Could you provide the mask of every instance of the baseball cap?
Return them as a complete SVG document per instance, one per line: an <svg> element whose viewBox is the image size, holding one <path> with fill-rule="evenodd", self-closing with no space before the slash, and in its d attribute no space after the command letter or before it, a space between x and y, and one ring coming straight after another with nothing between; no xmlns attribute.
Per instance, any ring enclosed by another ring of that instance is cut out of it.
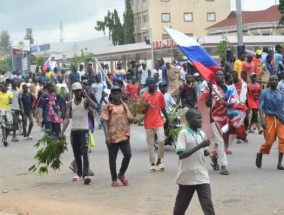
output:
<svg viewBox="0 0 284 215"><path fill-rule="evenodd" d="M148 84L155 83L155 79L152 77L148 77L146 80L146 84Z"/></svg>
<svg viewBox="0 0 284 215"><path fill-rule="evenodd" d="M262 53L262 51L260 50L256 50L256 54L259 55L263 54Z"/></svg>
<svg viewBox="0 0 284 215"><path fill-rule="evenodd" d="M200 75L200 74L196 72L196 73L193 74L193 77L199 77Z"/></svg>
<svg viewBox="0 0 284 215"><path fill-rule="evenodd" d="M255 72L252 72L250 75L250 77L255 76L257 76Z"/></svg>
<svg viewBox="0 0 284 215"><path fill-rule="evenodd" d="M73 83L75 84L72 84L72 90L81 90L82 88L82 87L81 83L77 82Z"/></svg>

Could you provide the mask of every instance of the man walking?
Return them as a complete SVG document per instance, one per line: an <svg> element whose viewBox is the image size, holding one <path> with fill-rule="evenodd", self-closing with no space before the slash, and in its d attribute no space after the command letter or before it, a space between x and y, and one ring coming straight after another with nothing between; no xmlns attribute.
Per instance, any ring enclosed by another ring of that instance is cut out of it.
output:
<svg viewBox="0 0 284 215"><path fill-rule="evenodd" d="M269 88L262 90L261 93L259 103L260 112L260 116L263 128L265 143L261 145L259 153L257 153L256 162L256 166L261 169L262 164L262 160L263 154L269 154L274 141L278 138L278 152L279 152L277 168L279 170L284 170L284 167L282 166L282 162L284 150L284 138L283 134L284 130L284 92L277 89L278 79L277 75L271 75L269 79ZM265 113L265 118L264 116Z"/></svg>
<svg viewBox="0 0 284 215"><path fill-rule="evenodd" d="M162 111L163 114L166 119L166 125L169 121L168 115L165 109L166 107L164 97L162 93L156 90L155 78L151 77L146 78L146 83L148 87L148 91L142 95L142 99L147 103L146 107L144 111L145 114L144 119L144 127L146 132L148 147L149 157L150 165L151 163L150 171L156 171L156 165L163 172L165 168L161 161L164 156L164 145L165 141L164 130L164 126L163 128L164 123L160 112ZM155 164L154 147L154 137L156 133L158 140L158 158Z"/></svg>
<svg viewBox="0 0 284 215"><path fill-rule="evenodd" d="M25 83L23 86L23 91L20 95L20 101L21 109L23 117L23 129L24 139L27 140L32 140L31 131L33 127L33 99L34 99L31 93L29 92L28 91L28 87ZM29 123L28 132L27 131L27 119L29 119Z"/></svg>
<svg viewBox="0 0 284 215"><path fill-rule="evenodd" d="M61 131L61 129L60 125L61 121L58 113L59 111L59 106L57 97L55 93L55 89L54 85L50 82L46 84L46 91L43 92L40 97L38 103L38 110L39 108L38 117L38 124L41 128L43 123L44 127L45 125L45 129L49 129L47 131L49 134L54 136L58 138Z"/></svg>
<svg viewBox="0 0 284 215"><path fill-rule="evenodd" d="M130 137L130 127L129 123L133 122L133 118L126 104L122 103L121 96L121 88L117 86L113 86L111 89L111 103L106 104L106 105L102 111L101 116L105 130L106 142L108 148L109 154L109 163L112 181L112 187L118 187L119 185L118 181L119 179L124 186L128 185L128 179L124 176L127 169L132 155L129 141ZM116 169L116 161L119 148L123 154L123 158L120 170L118 176Z"/></svg>
<svg viewBox="0 0 284 215"><path fill-rule="evenodd" d="M89 107L96 108L97 106L90 98L87 93L87 92L82 90L82 86L80 82L75 82L72 86L72 90L75 96L73 100L69 101L67 104L67 108L66 117L63 122L63 126L62 131L59 136L62 137L65 131L69 124L69 120L72 116L72 126L70 138L77 167L77 175L73 177L73 181L80 181L83 176L84 184L88 184L91 182L91 178L89 176L89 159L88 154L89 134L88 115ZM82 160L81 155L83 158L83 168L82 165Z"/></svg>

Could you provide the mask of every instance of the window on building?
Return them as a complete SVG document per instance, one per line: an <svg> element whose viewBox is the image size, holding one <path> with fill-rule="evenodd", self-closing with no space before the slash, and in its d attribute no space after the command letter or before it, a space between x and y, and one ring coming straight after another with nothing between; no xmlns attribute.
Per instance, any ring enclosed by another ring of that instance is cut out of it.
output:
<svg viewBox="0 0 284 215"><path fill-rule="evenodd" d="M170 13L162 13L161 16L162 22L170 22L171 20Z"/></svg>
<svg viewBox="0 0 284 215"><path fill-rule="evenodd" d="M193 14L191 12L188 12L184 13L184 21L187 22L192 22L193 20Z"/></svg>
<svg viewBox="0 0 284 215"><path fill-rule="evenodd" d="M143 17L143 23L145 23L149 21L148 14L144 14Z"/></svg>
<svg viewBox="0 0 284 215"><path fill-rule="evenodd" d="M208 12L207 15L207 21L213 22L216 21L216 16L215 12Z"/></svg>

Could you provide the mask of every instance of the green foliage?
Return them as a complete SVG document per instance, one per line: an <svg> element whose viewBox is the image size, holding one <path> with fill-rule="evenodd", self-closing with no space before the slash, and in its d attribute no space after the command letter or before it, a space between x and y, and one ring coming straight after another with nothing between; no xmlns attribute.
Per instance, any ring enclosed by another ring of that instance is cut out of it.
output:
<svg viewBox="0 0 284 215"><path fill-rule="evenodd" d="M281 14L284 14L284 0L279 0L279 3L278 8ZM281 20L280 18L279 23L283 25L284 23L284 15L282 15Z"/></svg>
<svg viewBox="0 0 284 215"><path fill-rule="evenodd" d="M103 21L97 21L97 26L94 28L98 31L103 31L105 35L105 31L108 30L109 34L109 38L111 39L114 46L116 45L120 45L134 43L135 41L133 31L134 33L134 17L133 12L131 6L131 2L130 0L126 0L125 2L125 6L126 10L123 15L124 20L124 24L121 23L117 10L115 10L112 12L108 11L107 15L105 16Z"/></svg>
<svg viewBox="0 0 284 215"><path fill-rule="evenodd" d="M175 112L171 112L169 113L168 114L169 120L170 122L169 137L173 138L177 138L177 137L179 133L182 129L182 127L181 126L176 128L173 127L174 123L174 119L176 118L176 114Z"/></svg>
<svg viewBox="0 0 284 215"><path fill-rule="evenodd" d="M90 60L91 62L94 56L93 53L85 53L82 49L81 51L81 55L74 54L73 62L70 64L72 64L71 69L72 67L72 66L76 65L77 66L81 63L83 62L86 66Z"/></svg>
<svg viewBox="0 0 284 215"><path fill-rule="evenodd" d="M44 62L44 57L42 56L38 56L38 57L32 54L31 57L31 63L32 65L43 66L45 61Z"/></svg>
<svg viewBox="0 0 284 215"><path fill-rule="evenodd" d="M0 60L0 70L3 71L12 71L12 61L11 57L7 57Z"/></svg>
<svg viewBox="0 0 284 215"><path fill-rule="evenodd" d="M223 36L222 35L222 39L217 46L217 51L216 51L219 56L222 65L223 67L226 60L225 57L226 59L226 50L227 48L231 48L232 54L233 55L235 54L236 50L234 46L229 42L227 37Z"/></svg>
<svg viewBox="0 0 284 215"><path fill-rule="evenodd" d="M1 32L0 41L0 54L9 54L11 46L10 37L10 36L7 31L3 31Z"/></svg>
<svg viewBox="0 0 284 215"><path fill-rule="evenodd" d="M25 39L30 41L30 44L34 44L34 40L32 30L32 28L27 28L26 30L26 34L24 38Z"/></svg>
<svg viewBox="0 0 284 215"><path fill-rule="evenodd" d="M134 17L131 5L131 0L125 0L125 11L123 15L124 21L123 27L124 33L124 43L126 44L130 44L135 43L134 32Z"/></svg>
<svg viewBox="0 0 284 215"><path fill-rule="evenodd" d="M47 134L51 131L47 131L43 137L42 139L41 139L34 145L38 150L34 156L34 159L37 160L37 163L33 165L29 168L29 171L33 171L33 172L37 171L40 175L44 174L48 174L48 169L51 168L54 170L59 170L62 164L60 159L62 154L69 149L67 149L66 137L64 136L65 137L61 139Z"/></svg>

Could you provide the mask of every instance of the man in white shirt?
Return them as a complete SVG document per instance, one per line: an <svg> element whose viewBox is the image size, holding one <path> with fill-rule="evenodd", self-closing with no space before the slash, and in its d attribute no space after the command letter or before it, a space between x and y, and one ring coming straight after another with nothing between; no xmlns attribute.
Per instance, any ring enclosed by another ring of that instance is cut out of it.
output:
<svg viewBox="0 0 284 215"><path fill-rule="evenodd" d="M140 89L142 89L146 87L146 79L151 76L151 72L148 68L147 70L147 66L146 61L142 60L141 63L142 67L141 68L138 72L139 76Z"/></svg>
<svg viewBox="0 0 284 215"><path fill-rule="evenodd" d="M81 80L81 79L84 75L85 77L84 63L80 63L79 70L78 72L80 76L80 82Z"/></svg>
<svg viewBox="0 0 284 215"><path fill-rule="evenodd" d="M97 81L93 84L92 85L92 89L94 93L95 97L95 102L98 106L98 108L96 110L96 120L98 124L100 130L102 127L102 125L100 117L100 112L102 108L103 108L105 104L104 102L103 95L105 87L106 86L102 83L101 79L102 78L98 75L95 76L95 81Z"/></svg>

